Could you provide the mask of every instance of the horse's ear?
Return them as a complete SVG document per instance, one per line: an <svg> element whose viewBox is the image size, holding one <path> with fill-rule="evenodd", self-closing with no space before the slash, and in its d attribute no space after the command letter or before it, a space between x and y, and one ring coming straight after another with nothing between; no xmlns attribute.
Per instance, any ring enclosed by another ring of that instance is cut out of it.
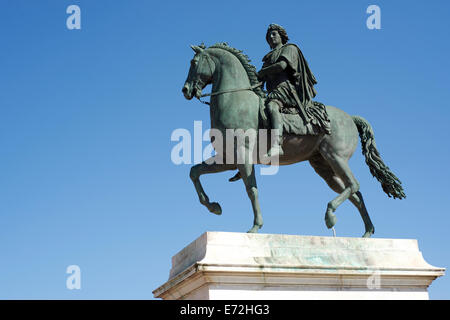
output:
<svg viewBox="0 0 450 320"><path fill-rule="evenodd" d="M199 53L203 52L203 49L198 46L192 45L189 46L194 50L195 53Z"/></svg>

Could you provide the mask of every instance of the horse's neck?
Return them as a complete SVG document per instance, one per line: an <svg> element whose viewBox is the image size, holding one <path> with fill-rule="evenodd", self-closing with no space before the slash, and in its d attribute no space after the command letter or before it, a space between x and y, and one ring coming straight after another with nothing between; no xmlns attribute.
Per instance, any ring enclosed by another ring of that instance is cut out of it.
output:
<svg viewBox="0 0 450 320"><path fill-rule="evenodd" d="M214 76L212 84L212 92L216 92L221 91L234 89L247 88L251 85L247 74L244 68L238 59L232 54L224 50L219 49L215 49L212 55L213 55L215 64L215 69Z"/></svg>

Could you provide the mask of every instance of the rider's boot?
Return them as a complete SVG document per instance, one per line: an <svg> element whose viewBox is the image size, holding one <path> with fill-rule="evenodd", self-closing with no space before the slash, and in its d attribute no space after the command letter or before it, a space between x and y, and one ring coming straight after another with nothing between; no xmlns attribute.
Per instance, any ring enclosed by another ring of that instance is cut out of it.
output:
<svg viewBox="0 0 450 320"><path fill-rule="evenodd" d="M282 122L281 115L278 110L277 111L271 112L272 128L272 129L276 129L278 130L278 134L270 150L267 152L266 157L270 158L284 155L284 152L282 148L283 134L283 127Z"/></svg>

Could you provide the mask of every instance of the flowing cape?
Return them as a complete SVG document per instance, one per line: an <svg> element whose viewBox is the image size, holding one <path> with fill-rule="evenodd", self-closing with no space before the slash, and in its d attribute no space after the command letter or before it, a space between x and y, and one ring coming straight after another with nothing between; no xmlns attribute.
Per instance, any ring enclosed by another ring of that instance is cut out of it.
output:
<svg viewBox="0 0 450 320"><path fill-rule="evenodd" d="M295 44L288 43L281 47L280 49L269 52L263 59L264 64L270 65L280 61L281 59L287 62L290 70L291 76L301 103L305 105L315 97L317 93L314 87L317 81L301 51Z"/></svg>
<svg viewBox="0 0 450 320"><path fill-rule="evenodd" d="M288 43L279 48L268 53L263 59L264 65L271 65L282 60L286 61L288 65L287 71L291 79L291 83L286 89L282 86L274 90L273 96L277 97L280 96L285 101L298 106L298 111L306 125L312 125L315 130L309 130L308 134L323 132L330 134L331 130L330 121L325 106L318 102L312 101L317 93L314 87L317 81L301 51L295 44ZM295 91L294 96L286 91L290 91L289 86ZM281 113L292 113L293 108L287 108L288 112L285 111ZM287 130L298 134L300 130ZM289 125L291 129L296 126ZM298 103L291 101L296 99ZM289 122L293 123L294 118Z"/></svg>

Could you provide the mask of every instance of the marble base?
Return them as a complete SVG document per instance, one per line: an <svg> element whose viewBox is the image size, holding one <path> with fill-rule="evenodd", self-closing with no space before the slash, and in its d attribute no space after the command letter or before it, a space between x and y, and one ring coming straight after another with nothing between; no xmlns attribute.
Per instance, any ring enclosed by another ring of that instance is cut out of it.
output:
<svg viewBox="0 0 450 320"><path fill-rule="evenodd" d="M428 299L428 288L434 279L444 274L445 269L434 267L427 263L419 250L417 240L395 239L325 237L270 234L257 234L218 232L206 232L172 258L172 267L168 281L152 292L155 297L170 300L174 299L201 300L219 299L224 300L329 299Z"/></svg>

